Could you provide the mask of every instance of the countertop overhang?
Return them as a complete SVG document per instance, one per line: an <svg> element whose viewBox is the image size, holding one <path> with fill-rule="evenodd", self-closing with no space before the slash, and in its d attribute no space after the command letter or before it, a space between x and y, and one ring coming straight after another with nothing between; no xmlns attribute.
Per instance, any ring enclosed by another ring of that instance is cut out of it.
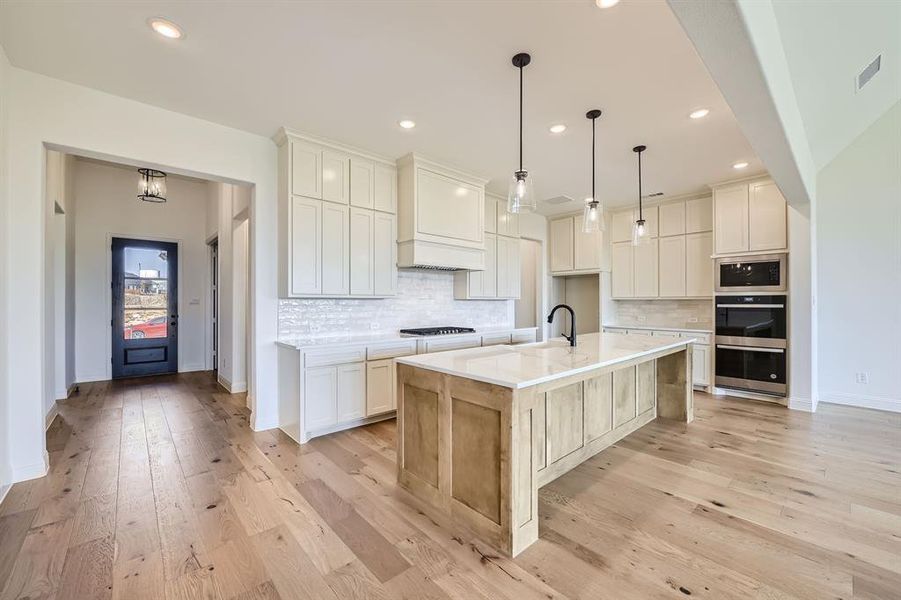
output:
<svg viewBox="0 0 901 600"><path fill-rule="evenodd" d="M578 336L575 349L563 338L530 344L493 346L441 352L397 358L395 362L514 389L521 389L599 368L626 362L656 353L686 347L695 341L692 337L678 340L639 336L625 336L613 334L593 333Z"/></svg>

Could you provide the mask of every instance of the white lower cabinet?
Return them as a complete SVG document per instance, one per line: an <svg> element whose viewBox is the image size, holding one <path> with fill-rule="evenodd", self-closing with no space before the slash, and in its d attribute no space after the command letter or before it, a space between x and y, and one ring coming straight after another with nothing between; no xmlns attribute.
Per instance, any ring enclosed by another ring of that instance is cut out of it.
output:
<svg viewBox="0 0 901 600"><path fill-rule="evenodd" d="M693 363L693 375L692 377L694 385L710 385L710 346L695 344L693 347L692 357Z"/></svg>
<svg viewBox="0 0 901 600"><path fill-rule="evenodd" d="M670 339L691 338L697 340L694 344L692 350L692 381L694 386L709 386L711 381L710 374L712 370L711 338L712 334L705 332L641 329L630 329L618 326L605 326L602 331L607 334L666 338Z"/></svg>
<svg viewBox="0 0 901 600"><path fill-rule="evenodd" d="M337 421L337 370L334 366L307 368L304 374L304 427L308 432L333 426Z"/></svg>
<svg viewBox="0 0 901 600"><path fill-rule="evenodd" d="M371 416L387 412L395 408L395 392L396 388L395 377L395 363L391 358L382 360L371 361L366 364L366 416Z"/></svg>
<svg viewBox="0 0 901 600"><path fill-rule="evenodd" d="M363 418L366 414L366 366L363 362L339 365L336 367L337 373L337 422L343 422Z"/></svg>

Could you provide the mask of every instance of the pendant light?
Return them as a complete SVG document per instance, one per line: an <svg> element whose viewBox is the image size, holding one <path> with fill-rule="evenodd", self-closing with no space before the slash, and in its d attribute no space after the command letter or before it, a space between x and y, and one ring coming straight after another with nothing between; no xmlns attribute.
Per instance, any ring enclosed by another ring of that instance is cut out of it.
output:
<svg viewBox="0 0 901 600"><path fill-rule="evenodd" d="M604 229L602 208L596 194L595 158L596 142L595 128L596 124L596 119L601 116L602 111L597 108L586 113L586 118L590 119L592 123L592 134L591 171L592 175L591 188L591 196L586 198L582 222L582 232L588 234L600 231Z"/></svg>
<svg viewBox="0 0 901 600"><path fill-rule="evenodd" d="M138 197L141 201L156 203L163 203L167 202L166 196L167 192L166 185L166 173L158 170L146 168L139 168L139 192Z"/></svg>
<svg viewBox="0 0 901 600"><path fill-rule="evenodd" d="M511 180L508 193L507 212L512 213L531 212L537 209L537 204L533 190L532 181L527 171L523 167L523 144L522 140L523 120L523 68L529 64L532 58L526 53L517 53L512 60L513 65L519 69L520 90L519 101L519 169L515 171Z"/></svg>
<svg viewBox="0 0 901 600"><path fill-rule="evenodd" d="M638 219L633 223L632 240L632 245L636 246L644 243L649 240L646 223L643 217L642 204L642 185L641 162L641 153L646 150L646 146L640 145L633 148L633 152L637 153L638 157Z"/></svg>

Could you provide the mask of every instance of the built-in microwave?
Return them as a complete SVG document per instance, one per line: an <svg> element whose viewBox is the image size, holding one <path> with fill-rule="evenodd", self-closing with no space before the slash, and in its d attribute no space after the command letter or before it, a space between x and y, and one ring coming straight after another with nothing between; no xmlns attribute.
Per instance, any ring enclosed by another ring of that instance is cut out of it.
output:
<svg viewBox="0 0 901 600"><path fill-rule="evenodd" d="M739 294L756 293L784 293L787 289L787 254L771 254L769 255L754 255L738 257L718 258L715 263L715 293L735 293Z"/></svg>

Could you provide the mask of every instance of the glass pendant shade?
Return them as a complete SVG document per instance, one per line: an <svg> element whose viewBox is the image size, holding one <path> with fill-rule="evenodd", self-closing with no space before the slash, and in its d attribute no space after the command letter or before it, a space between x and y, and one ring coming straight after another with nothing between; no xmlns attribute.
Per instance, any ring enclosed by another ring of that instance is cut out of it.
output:
<svg viewBox="0 0 901 600"><path fill-rule="evenodd" d="M537 208L537 202L532 185L532 181L529 177L527 171L520 170L515 172L511 180L508 193L507 212L515 214L526 212L534 212Z"/></svg>
<svg viewBox="0 0 901 600"><path fill-rule="evenodd" d="M646 220L640 219L633 223L632 232L632 245L636 246L647 243L650 239L647 230Z"/></svg>
<svg viewBox="0 0 901 600"><path fill-rule="evenodd" d="M166 173L154 169L138 168L139 176L139 189L138 198L146 202L163 203L167 201Z"/></svg>
<svg viewBox="0 0 901 600"><path fill-rule="evenodd" d="M595 233L604 229L603 216L603 211L601 203L588 197L584 206L582 224L582 233Z"/></svg>

